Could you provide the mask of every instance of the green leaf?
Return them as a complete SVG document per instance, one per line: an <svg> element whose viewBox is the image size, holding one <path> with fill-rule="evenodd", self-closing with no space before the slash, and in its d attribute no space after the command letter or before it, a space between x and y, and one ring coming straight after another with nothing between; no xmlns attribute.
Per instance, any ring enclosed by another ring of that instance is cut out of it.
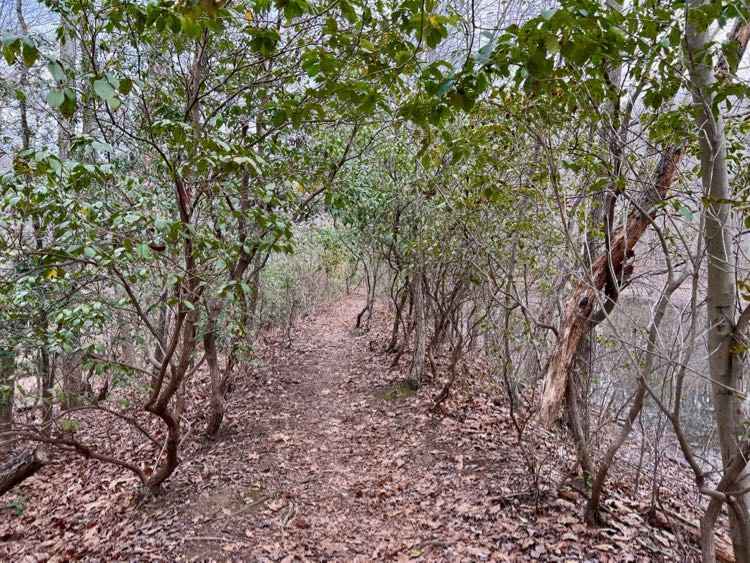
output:
<svg viewBox="0 0 750 563"><path fill-rule="evenodd" d="M111 100L115 95L115 91L111 84L105 79L101 79L94 81L93 86L96 93L102 100L107 101Z"/></svg>
<svg viewBox="0 0 750 563"><path fill-rule="evenodd" d="M39 56L39 52L37 48L29 41L25 40L23 43L22 52L22 56L26 67L29 68L33 66Z"/></svg>
<svg viewBox="0 0 750 563"><path fill-rule="evenodd" d="M114 153L114 148L110 145L106 143L96 140L95 140L90 144L93 149L112 154Z"/></svg>
<svg viewBox="0 0 750 563"><path fill-rule="evenodd" d="M375 109L378 98L378 93L376 90L372 90L364 98L359 105L359 109L364 113L371 113Z"/></svg>
<svg viewBox="0 0 750 563"><path fill-rule="evenodd" d="M136 247L137 254L142 258L145 259L151 258L152 254L149 246L143 243L139 243Z"/></svg>
<svg viewBox="0 0 750 563"><path fill-rule="evenodd" d="M129 94L132 89L133 85L133 80L126 78L121 78L119 85L119 92L123 95Z"/></svg>
<svg viewBox="0 0 750 563"><path fill-rule="evenodd" d="M269 57L275 53L276 47L280 39L280 35L278 31L274 29L268 30L252 29L248 31L253 37L250 43L250 46L253 51L265 57Z"/></svg>
<svg viewBox="0 0 750 563"><path fill-rule="evenodd" d="M65 78L65 74L63 69L59 62L55 60L51 60L48 64L47 68L53 78L57 83L62 82Z"/></svg>
<svg viewBox="0 0 750 563"><path fill-rule="evenodd" d="M46 97L47 102L53 109L57 109L61 107L65 100L65 96L63 92L57 89L54 89L49 91Z"/></svg>
<svg viewBox="0 0 750 563"><path fill-rule="evenodd" d="M77 108L77 104L75 92L70 88L65 88L63 91L64 97L64 101L60 108L62 115L69 118L74 115Z"/></svg>
<svg viewBox="0 0 750 563"><path fill-rule="evenodd" d="M558 40L555 36L550 35L545 38L545 47L548 53L553 55L558 53L560 48Z"/></svg>
<svg viewBox="0 0 750 563"><path fill-rule="evenodd" d="M276 7L283 10L284 15L287 21L290 21L301 16L310 10L310 5L304 0L275 0Z"/></svg>
<svg viewBox="0 0 750 563"><path fill-rule="evenodd" d="M53 172L58 176L62 175L62 164L60 160L56 157L51 157L48 159L48 163Z"/></svg>
<svg viewBox="0 0 750 563"><path fill-rule="evenodd" d="M357 22L358 18L356 13L352 6L347 1L343 1L339 3L341 12L344 17L350 24L354 24Z"/></svg>

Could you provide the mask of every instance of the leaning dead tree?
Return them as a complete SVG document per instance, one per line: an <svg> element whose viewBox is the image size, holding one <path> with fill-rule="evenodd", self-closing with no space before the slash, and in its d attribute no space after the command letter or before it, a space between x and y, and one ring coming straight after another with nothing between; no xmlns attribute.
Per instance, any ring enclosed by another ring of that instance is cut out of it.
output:
<svg viewBox="0 0 750 563"><path fill-rule="evenodd" d="M589 275L580 281L568 301L562 322L558 332L559 336L544 379L539 416L540 422L549 426L558 418L578 346L588 327L595 306L602 296L605 303L610 300L612 288L626 261L656 215L655 203L664 198L675 178L679 163L685 151L685 146L671 145L664 150L644 202L631 215L626 224L609 247L592 263Z"/></svg>

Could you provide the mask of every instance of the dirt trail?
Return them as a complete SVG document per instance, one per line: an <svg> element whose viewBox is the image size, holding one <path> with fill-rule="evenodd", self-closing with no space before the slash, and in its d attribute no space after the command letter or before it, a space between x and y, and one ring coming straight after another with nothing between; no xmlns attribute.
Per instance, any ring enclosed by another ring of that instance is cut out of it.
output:
<svg viewBox="0 0 750 563"><path fill-rule="evenodd" d="M684 560L683 554L675 553L655 529L646 528L638 515L629 525L610 527L607 532L588 530L581 522L583 497L572 490L561 497L550 493L538 498L518 448L507 409L495 403L496 394L461 393L451 402L452 416L433 415L428 407L437 387L428 385L415 396L402 392L403 370L391 370L392 357L377 349L377 344L387 341L387 314L378 315L372 331L365 334L352 328L364 298L354 294L296 328L290 349L272 348L257 382L234 393L230 410L237 419L228 426L229 437L218 448L228 448L238 456L222 464L221 473L229 483L224 488L211 480L193 508L211 507L204 526L194 532L197 539L186 538L179 553L189 559L221 558L248 560L383 560L466 561L564 560L627 561L639 557ZM549 433L529 437L539 445L538 468L544 491L559 481L565 468L558 455L570 456Z"/></svg>
<svg viewBox="0 0 750 563"><path fill-rule="evenodd" d="M264 348L263 362L254 375L240 378L229 398L228 415L218 437L212 440L198 434L204 423L199 417L183 452L184 461L159 497L142 506L134 503L135 478L113 467L71 458L33 477L16 495L29 501L21 517L0 511L0 560L27 561L67 560L256 561L531 561L584 561L689 560L697 552L668 533L647 526L642 502L633 501L631 484L617 485L627 494L612 504L614 516L607 528L591 531L580 522L585 496L569 486L559 495L553 491L574 456L553 433L531 429L527 432L541 481L534 482L520 453L507 408L498 401L499 393L478 369L472 371L471 392L458 388L448 403L449 416L430 413L431 397L437 394L437 384L427 385L416 395L400 392L406 361L400 370L391 370L392 357L378 349L387 339L388 314L381 310L368 334L352 329L364 297L353 294L295 327L290 348L272 342ZM198 394L191 408L205 405Z"/></svg>
<svg viewBox="0 0 750 563"><path fill-rule="evenodd" d="M432 481L423 477L439 452L413 451L416 437L422 442L431 435L411 417L401 416L416 399L403 396L383 378L389 360L370 349L370 335L351 328L362 301L356 294L295 330L290 348L273 349L273 356L265 359L268 365L251 389L237 389L229 411L253 425L248 433L238 419L229 424L230 447L241 459L232 460L226 489L211 483L197 501L199 512L203 501L214 513L221 512L219 519L208 522L196 538L217 537L211 540L187 540L187 552L198 557L218 549L228 554L234 551L275 558L294 553L315 558L367 559L417 553L426 537L408 514L432 510L429 500L437 495ZM402 494L406 487L416 493L417 503L390 501L391 497Z"/></svg>

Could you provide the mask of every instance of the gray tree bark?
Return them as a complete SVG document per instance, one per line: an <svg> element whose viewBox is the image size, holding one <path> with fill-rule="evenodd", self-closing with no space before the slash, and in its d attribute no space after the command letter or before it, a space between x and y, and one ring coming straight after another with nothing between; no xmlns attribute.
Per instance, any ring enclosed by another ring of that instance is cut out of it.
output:
<svg viewBox="0 0 750 563"><path fill-rule="evenodd" d="M694 24L686 26L686 42L693 101L696 110L702 185L708 204L705 211L705 229L704 234L707 256L707 335L709 350L709 370L712 386L713 402L723 464L726 470L740 451L739 438L744 434L742 406L742 356L735 348L735 327L737 319L735 304L737 289L732 244L733 235L731 199L732 195L729 181L723 120L721 114L714 110L714 88L717 81L710 62L708 31L697 30ZM733 507L729 510L730 530L736 558L739 563L750 561L750 538L748 534L748 493L738 495L732 500ZM745 489L750 482L747 465L736 479L735 490ZM704 4L703 0L691 0L689 7L696 7Z"/></svg>

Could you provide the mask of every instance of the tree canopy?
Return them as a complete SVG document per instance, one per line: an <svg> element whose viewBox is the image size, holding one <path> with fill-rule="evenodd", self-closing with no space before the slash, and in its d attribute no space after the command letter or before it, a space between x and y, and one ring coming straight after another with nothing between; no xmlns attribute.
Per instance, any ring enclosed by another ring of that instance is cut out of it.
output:
<svg viewBox="0 0 750 563"><path fill-rule="evenodd" d="M749 302L747 151L747 5L736 1L576 0L496 3L423 0L157 0L145 2L99 0L3 1L0 108L0 437L8 456L38 470L47 455L70 451L134 473L146 498L168 488L187 440L220 435L232 390L262 364L264 334L281 329L290 344L295 322L357 286L365 292L355 329L368 332L377 307L387 307L389 331L377 348L405 367L403 392L429 393L433 412L445 412L462 381L492 380L497 401L505 401L530 476L539 482L533 429L557 429L559 440L575 449L573 474L582 475L588 503L581 516L589 525L603 524L608 473L637 423L642 437L672 443L685 461L702 516L693 525L705 562L721 557L723 509L736 561L750 561L746 366ZM141 444L125 455L88 430L98 419L138 434ZM711 429L713 458L699 448L695 419Z"/></svg>

